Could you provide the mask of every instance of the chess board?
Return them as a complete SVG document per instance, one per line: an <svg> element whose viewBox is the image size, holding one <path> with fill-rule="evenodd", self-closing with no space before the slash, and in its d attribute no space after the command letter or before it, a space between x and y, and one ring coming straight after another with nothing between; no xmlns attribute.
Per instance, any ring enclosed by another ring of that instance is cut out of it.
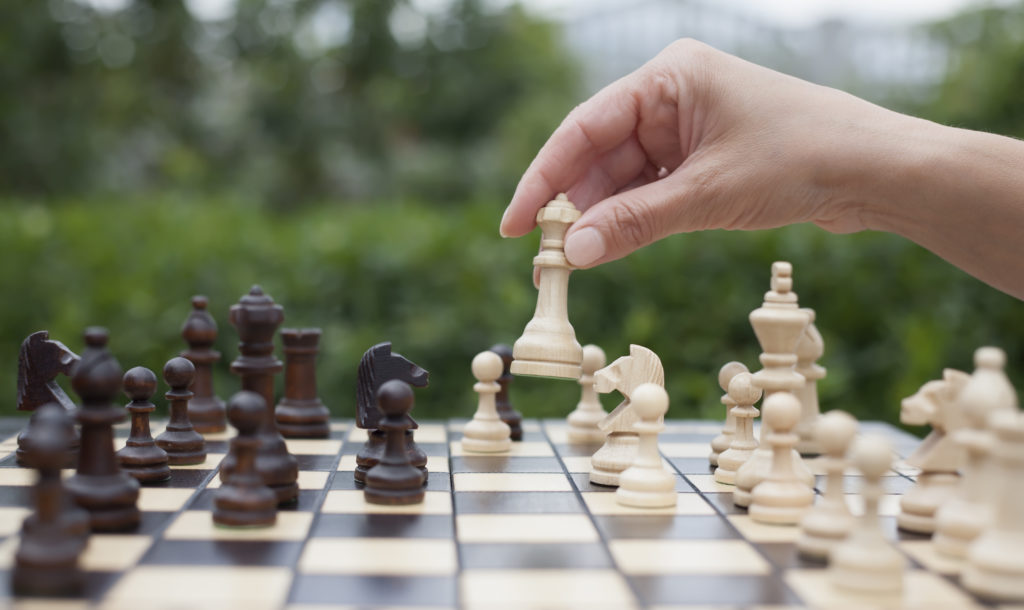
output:
<svg viewBox="0 0 1024 610"><path fill-rule="evenodd" d="M899 496L913 484L913 472L897 466L886 478L887 493L881 506L886 533L911 560L904 597L896 602L854 598L831 589L823 565L801 561L795 551L796 528L756 524L731 502L730 488L714 482L707 462L708 444L721 426L712 422L671 421L661 439L660 450L676 476L679 502L673 509L640 510L618 506L610 489L588 484L589 449L568 445L564 421L526 421L524 438L506 456L465 455L459 446L463 421L421 423L416 440L429 456L429 480L424 504L405 507L367 505L353 479L355 456L367 434L346 421L332 422L330 439L287 441L300 466L298 504L280 511L275 528L231 530L213 526L211 514L218 465L228 448L228 435L208 436L208 460L203 464L175 469L169 482L142 487L142 526L133 533L93 535L81 562L88 575L84 600L26 602L9 598L9 576L22 519L27 515L35 472L16 467L13 453L20 420L0 420L0 512L0 606L35 608L259 609L370 608L564 608L601 609L777 606L866 608L872 607L967 608L984 605L957 585L956 565L933 555L926 538L896 531L895 519ZM863 423L861 429L889 436L901 457L910 454L918 440L884 423ZM851 504L857 510L858 476L844 477ZM125 442L127 427L117 427L118 444Z"/></svg>

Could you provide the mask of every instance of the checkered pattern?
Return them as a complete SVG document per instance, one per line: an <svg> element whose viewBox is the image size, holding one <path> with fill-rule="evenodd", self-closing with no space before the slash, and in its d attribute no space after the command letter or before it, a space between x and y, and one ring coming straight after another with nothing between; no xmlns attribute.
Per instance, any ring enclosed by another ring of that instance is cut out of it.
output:
<svg viewBox="0 0 1024 610"><path fill-rule="evenodd" d="M330 439L287 441L300 466L298 503L281 511L273 528L233 530L213 526L211 515L217 468L227 450L228 435L207 436L208 459L204 464L174 469L170 482L144 486L139 500L144 519L136 533L93 535L81 563L87 574L86 600L73 600L56 607L308 609L375 608L574 608L599 609L775 606L848 607L886 606L886 600L860 600L836 593L826 580L824 566L799 560L795 548L796 528L756 524L731 502L731 488L714 482L707 460L709 443L721 426L707 422L670 422L660 439L661 452L677 480L678 506L668 509L635 509L618 506L611 489L588 482L590 448L568 445L564 422L524 421L524 439L504 455L465 454L460 445L462 421L422 424L415 437L428 456L429 481L423 505L390 507L367 504L353 479L355 456L367 435L347 422L332 423ZM910 557L904 606L969 608L980 603L956 586L957 565L934 555L924 537L897 532L895 522L899 496L913 484L913 471L897 467L886 480L889 494L882 502L883 523L890 538ZM22 421L4 420L0 424L0 488L0 607L9 599L9 576L21 521L28 512L33 472L16 467L14 435ZM902 456L912 451L918 440L891 427L867 423L862 428L887 434ZM852 472L844 482L855 512L858 508L859 478ZM127 426L116 429L119 444L127 437Z"/></svg>

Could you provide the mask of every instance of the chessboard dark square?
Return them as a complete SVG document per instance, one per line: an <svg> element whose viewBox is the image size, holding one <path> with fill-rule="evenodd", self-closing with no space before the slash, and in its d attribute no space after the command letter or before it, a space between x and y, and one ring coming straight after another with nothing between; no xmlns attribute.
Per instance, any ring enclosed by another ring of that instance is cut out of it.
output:
<svg viewBox="0 0 1024 610"><path fill-rule="evenodd" d="M707 458L668 458L670 464L683 474L713 474L715 468L711 466Z"/></svg>
<svg viewBox="0 0 1024 610"><path fill-rule="evenodd" d="M20 486L0 486L0 506L7 507L18 507L31 505L32 500L32 487Z"/></svg>
<svg viewBox="0 0 1024 610"><path fill-rule="evenodd" d="M462 543L460 547L460 556L463 569L596 569L613 567L611 558L605 548L599 543L509 544L472 544Z"/></svg>
<svg viewBox="0 0 1024 610"><path fill-rule="evenodd" d="M798 604L800 600L784 585L780 576L692 574L633 576L629 577L643 602L650 605L665 604L715 604L737 606Z"/></svg>
<svg viewBox="0 0 1024 610"><path fill-rule="evenodd" d="M451 469L453 473L476 472L544 473L560 473L564 470L556 457L521 457L499 456L470 456L458 456L451 458Z"/></svg>
<svg viewBox="0 0 1024 610"><path fill-rule="evenodd" d="M206 479L212 475L214 471L210 470L186 469L171 467L171 478L165 481L142 484L144 488L190 488L194 489L203 487Z"/></svg>
<svg viewBox="0 0 1024 610"><path fill-rule="evenodd" d="M399 577L335 575L298 573L293 583L289 600L293 604L319 604L350 605L371 607L394 606L455 606L457 583L454 576L436 577L407 576Z"/></svg>
<svg viewBox="0 0 1024 610"><path fill-rule="evenodd" d="M303 542L287 541L164 540L159 540L146 554L141 561L142 564L177 565L228 565L251 566L290 566L297 562L303 546Z"/></svg>
<svg viewBox="0 0 1024 610"><path fill-rule="evenodd" d="M310 534L311 538L334 537L399 538L431 538L450 539L454 537L452 517L448 515L386 514L321 514L316 521Z"/></svg>
<svg viewBox="0 0 1024 610"><path fill-rule="evenodd" d="M299 470L314 471L327 471L334 470L337 462L337 456L331 455L322 455L294 454L298 464Z"/></svg>
<svg viewBox="0 0 1024 610"><path fill-rule="evenodd" d="M721 493L703 493L702 496L720 512L727 515L736 514L746 514L747 510L742 507L736 506L733 500L733 494L729 492Z"/></svg>
<svg viewBox="0 0 1024 610"><path fill-rule="evenodd" d="M83 589L80 596L73 598L77 600L84 599L97 604L123 574L119 572L95 571L83 571ZM0 600L7 604L13 595L11 588L11 572L7 570L0 570ZM22 606L16 605L11 606L0 605L5 608L12 607L16 608ZM70 602L68 607L74 608L76 602ZM49 608L50 606L40 604L38 608ZM28 604L24 604L25 607L38 607Z"/></svg>
<svg viewBox="0 0 1024 610"><path fill-rule="evenodd" d="M578 496L573 492L456 492L454 496L455 512L465 514L518 514L557 513L580 513L584 510Z"/></svg>
<svg viewBox="0 0 1024 610"><path fill-rule="evenodd" d="M362 490L363 486L355 481L353 471L349 470L347 471L337 471L329 483L328 489L333 490ZM425 489L428 491L442 491L447 492L451 491L451 477L449 473L445 472L429 472L427 482Z"/></svg>
<svg viewBox="0 0 1024 610"><path fill-rule="evenodd" d="M738 539L742 537L729 523L718 516L648 515L615 515L611 516L595 516L596 525L606 539L646 538L659 539L698 539L719 540Z"/></svg>

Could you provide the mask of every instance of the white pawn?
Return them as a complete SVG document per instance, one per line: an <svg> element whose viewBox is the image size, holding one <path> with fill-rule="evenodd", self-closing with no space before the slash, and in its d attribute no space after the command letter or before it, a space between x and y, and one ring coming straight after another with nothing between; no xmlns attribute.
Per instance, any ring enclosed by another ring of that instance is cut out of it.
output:
<svg viewBox="0 0 1024 610"><path fill-rule="evenodd" d="M885 539L878 515L879 502L884 492L882 477L892 466L892 451L889 442L881 437L863 437L856 441L852 453L852 460L863 476L864 513L846 540L833 547L829 557L829 576L834 586L842 589L872 594L897 594L902 592L906 559Z"/></svg>
<svg viewBox="0 0 1024 610"><path fill-rule="evenodd" d="M753 383L753 375L748 372L741 372L733 377L728 385L728 396L735 405L731 408L735 419L735 431L730 447L718 457L718 466L714 473L715 482L733 485L739 468L746 462L759 446L753 432L753 420L760 412L753 406L762 395L762 390Z"/></svg>
<svg viewBox="0 0 1024 610"><path fill-rule="evenodd" d="M645 508L658 508L675 506L677 501L674 477L664 468L658 448L658 435L665 427L661 420L668 411L669 399L666 391L660 385L646 382L635 389L631 398L632 405L640 421L636 422L633 427L639 438L637 455L632 465L619 475L619 486L616 492L616 500L620 505Z"/></svg>
<svg viewBox="0 0 1024 610"><path fill-rule="evenodd" d="M801 404L793 394L788 392L775 392L766 398L763 407L763 425L768 426L771 432L764 440L772 450L771 466L767 478L753 488L749 514L755 522L788 525L797 525L814 503L814 490L801 479L795 469L793 450L800 437L793 431L801 417Z"/></svg>
<svg viewBox="0 0 1024 610"><path fill-rule="evenodd" d="M843 411L833 410L820 417L815 427L815 440L825 455L820 459L827 474L825 489L822 499L800 522L800 536L796 543L801 556L826 560L831 548L846 538L854 527L854 519L846 503L843 488L843 476L847 461L845 457L858 428L857 420Z"/></svg>
<svg viewBox="0 0 1024 610"><path fill-rule="evenodd" d="M478 381L474 386L474 390L479 396L478 407L472 420L466 424L462 441L462 449L468 452L485 453L495 453L508 451L511 447L511 428L499 418L496 405L496 394L501 390L497 380L503 372L503 363L499 355L490 351L484 351L475 356L472 362L472 373Z"/></svg>
<svg viewBox="0 0 1024 610"><path fill-rule="evenodd" d="M590 444L603 443L606 436L597 424L607 416L594 387L594 373L606 365L606 356L603 350L597 345L585 345L583 349L582 374L579 380L581 388L581 397L574 411L570 413L567 419L568 425L568 443L573 444Z"/></svg>
<svg viewBox="0 0 1024 610"><path fill-rule="evenodd" d="M729 384L733 377L740 373L748 373L748 368L742 363L733 361L723 365L719 372L718 379L719 385L726 394L722 396L721 403L726 407L726 419L720 434L711 441L711 452L709 456L710 465L718 467L719 463L719 456L731 446L736 429L736 422L733 408L736 403L728 393Z"/></svg>

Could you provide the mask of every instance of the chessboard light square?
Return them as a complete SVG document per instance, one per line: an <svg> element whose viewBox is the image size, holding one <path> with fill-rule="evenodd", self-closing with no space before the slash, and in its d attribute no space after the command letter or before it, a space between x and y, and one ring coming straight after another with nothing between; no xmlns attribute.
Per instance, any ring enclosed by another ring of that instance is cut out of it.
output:
<svg viewBox="0 0 1024 610"><path fill-rule="evenodd" d="M450 492L434 491L426 491L423 503L408 505L379 505L366 502L363 490L333 490L328 492L321 509L322 513L345 514L410 514L443 515L452 514L452 501Z"/></svg>
<svg viewBox="0 0 1024 610"><path fill-rule="evenodd" d="M119 572L127 570L136 565L151 545L153 537L145 535L116 535L92 534L84 551L80 558L80 564L83 569L90 571L96 571Z"/></svg>
<svg viewBox="0 0 1024 610"><path fill-rule="evenodd" d="M698 494L690 493L676 493L677 502L674 507L660 508L638 508L621 505L616 501L615 493L603 492L582 492L581 495L590 513L594 515L687 515L691 516L715 514L714 508Z"/></svg>
<svg viewBox="0 0 1024 610"><path fill-rule="evenodd" d="M794 525L780 525L760 523L752 519L749 515L742 514L740 515L731 515L727 517L730 522L741 534L747 540L753 543L795 543L799 535L799 528Z"/></svg>
<svg viewBox="0 0 1024 610"><path fill-rule="evenodd" d="M525 609L611 608L627 610L637 607L637 603L628 585L622 575L613 570L514 570L475 569L463 571L460 578L460 597L466 610L505 608Z"/></svg>
<svg viewBox="0 0 1024 610"><path fill-rule="evenodd" d="M289 453L296 455L336 455L341 452L342 445L342 441L329 439L286 439L285 442Z"/></svg>
<svg viewBox="0 0 1024 610"><path fill-rule="evenodd" d="M414 431L414 438L417 443L443 443L448 440L444 425L440 424L424 424ZM352 428L348 437L348 442L353 443L365 443L368 439L368 431L360 428Z"/></svg>
<svg viewBox="0 0 1024 610"><path fill-rule="evenodd" d="M171 467L174 469L201 470L212 470L216 469L225 456L225 454L207 454L205 461L199 464L185 465L177 465Z"/></svg>
<svg viewBox="0 0 1024 610"><path fill-rule="evenodd" d="M552 492L573 491L568 478L564 474L548 473L455 473L453 477L453 487L456 492L541 492L548 491Z"/></svg>
<svg viewBox="0 0 1024 610"><path fill-rule="evenodd" d="M947 556L937 552L931 540L921 540L919 541L904 541L899 543L899 547L908 555L929 571L945 575L958 575L965 564L964 560Z"/></svg>
<svg viewBox="0 0 1024 610"><path fill-rule="evenodd" d="M454 541L448 540L385 538L313 538L307 543L299 562L299 570L309 573L370 575L375 576L440 576L454 574L458 564Z"/></svg>
<svg viewBox="0 0 1024 610"><path fill-rule="evenodd" d="M554 452L550 444L546 442L533 441L513 442L510 451L505 452L484 454L480 453L467 452L463 450L461 441L454 441L450 443L450 452L452 457L465 456L503 456L526 457L543 457L554 456Z"/></svg>
<svg viewBox="0 0 1024 610"><path fill-rule="evenodd" d="M297 483L300 490L322 490L326 485L329 471L310 471L300 470L298 473ZM206 486L206 489L216 489L222 487L222 482L219 476L214 476Z"/></svg>
<svg viewBox="0 0 1024 610"><path fill-rule="evenodd" d="M544 431L550 442L554 444L568 444L568 426L564 424L546 424L544 427Z"/></svg>
<svg viewBox="0 0 1024 610"><path fill-rule="evenodd" d="M38 475L34 469L24 468L2 468L0 471L0 486L15 486L22 487L35 485ZM62 477L67 478L68 474L62 472ZM73 470L68 472L74 473Z"/></svg>
<svg viewBox="0 0 1024 610"><path fill-rule="evenodd" d="M611 540L608 546L618 566L627 574L645 575L656 574L734 574L763 575L771 573L771 566L748 542L741 540Z"/></svg>
<svg viewBox="0 0 1024 610"><path fill-rule="evenodd" d="M129 572L119 579L105 599L104 608L120 608L175 609L186 608L251 609L258 610L283 607L292 581L292 569L288 567L216 566L141 566Z"/></svg>
<svg viewBox="0 0 1024 610"><path fill-rule="evenodd" d="M684 423L678 423L666 422L666 428L664 433L669 434L708 434L714 436L720 433L722 429L722 423L717 422L699 423L692 422ZM755 423L755 434L759 426Z"/></svg>
<svg viewBox="0 0 1024 610"><path fill-rule="evenodd" d="M230 426L228 426L224 431L218 432L203 433L203 436L206 441L227 441L237 436L237 430Z"/></svg>
<svg viewBox="0 0 1024 610"><path fill-rule="evenodd" d="M888 494L881 496L879 503L879 516L894 517L900 515L900 500L902 496L897 494ZM861 516L864 512L864 499L862 495L858 494L846 494L845 498L847 505L854 516ZM819 495L815 501L821 501Z"/></svg>
<svg viewBox="0 0 1024 610"><path fill-rule="evenodd" d="M178 512L195 492L192 488L159 488L141 487L137 505L140 510L154 512Z"/></svg>
<svg viewBox="0 0 1024 610"><path fill-rule="evenodd" d="M710 448L708 443L660 443L659 448L661 452L665 457L672 458L707 458L710 452Z"/></svg>
<svg viewBox="0 0 1024 610"><path fill-rule="evenodd" d="M427 468L428 472L449 472L450 468L447 456L427 456ZM357 468L356 455L348 454L341 457L338 465L337 470L342 471L353 471Z"/></svg>
<svg viewBox="0 0 1024 610"><path fill-rule="evenodd" d="M164 533L164 538L171 540L278 541L297 541L305 539L313 520L313 513L302 511L278 511L276 525L268 528L231 528L218 526L213 522L212 511L185 511L174 520Z"/></svg>
<svg viewBox="0 0 1024 610"><path fill-rule="evenodd" d="M459 543L578 543L598 541L598 533L590 519L586 515L574 514L465 514L456 516L456 530Z"/></svg>
<svg viewBox="0 0 1024 610"><path fill-rule="evenodd" d="M735 492L736 487L733 485L722 484L714 480L714 475L708 474L686 474L685 477L698 491L708 493L730 493Z"/></svg>
<svg viewBox="0 0 1024 610"><path fill-rule="evenodd" d="M979 608L970 598L941 576L921 570L909 570L904 573L904 588L902 594L885 594L881 595L861 594L834 586L830 579L828 570L797 569L785 572L785 581L804 601L807 605L816 608L944 608L962 610Z"/></svg>
<svg viewBox="0 0 1024 610"><path fill-rule="evenodd" d="M828 474L825 465L825 456L817 456L815 457L806 457L802 458L803 462L814 475L819 476ZM859 476L861 473L853 466L847 466L844 470L844 475L853 476ZM884 477L901 476L895 469L889 469L882 475Z"/></svg>
<svg viewBox="0 0 1024 610"><path fill-rule="evenodd" d="M0 507L0 536L8 536L20 532L23 521L30 514L31 510L27 508L19 507Z"/></svg>
<svg viewBox="0 0 1024 610"><path fill-rule="evenodd" d="M592 465L590 457L582 456L566 456L561 458L566 469L571 473L590 473Z"/></svg>

